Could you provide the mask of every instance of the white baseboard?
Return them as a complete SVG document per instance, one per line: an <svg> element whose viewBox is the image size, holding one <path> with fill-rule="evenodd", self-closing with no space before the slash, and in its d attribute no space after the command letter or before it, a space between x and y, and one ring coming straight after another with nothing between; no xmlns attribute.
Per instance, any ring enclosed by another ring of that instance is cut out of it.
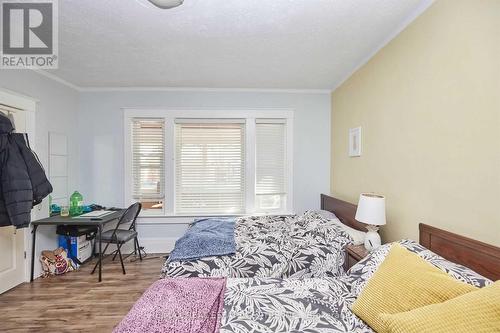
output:
<svg viewBox="0 0 500 333"><path fill-rule="evenodd" d="M177 238L170 237L154 238L139 238L139 246L144 247L144 251L149 254L161 254L170 253L173 249ZM123 254L129 254L133 252L134 248L133 241L130 241L122 246L121 250ZM111 243L106 251L106 255L116 250L116 246ZM98 248L96 248L96 253L98 253Z"/></svg>
<svg viewBox="0 0 500 333"><path fill-rule="evenodd" d="M140 246L143 246L146 253L169 253L173 250L175 243L178 238L170 237L164 237L160 238L139 238Z"/></svg>

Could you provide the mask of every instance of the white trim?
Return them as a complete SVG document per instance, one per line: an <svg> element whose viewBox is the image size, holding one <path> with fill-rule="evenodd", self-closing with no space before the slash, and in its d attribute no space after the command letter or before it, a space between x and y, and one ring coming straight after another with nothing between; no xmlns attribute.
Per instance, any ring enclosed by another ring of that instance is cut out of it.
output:
<svg viewBox="0 0 500 333"><path fill-rule="evenodd" d="M35 128L36 123L35 118L36 107L37 103L33 104L33 109L25 110L26 114L26 133L28 134L28 138L30 138L29 143L32 150L36 152L36 132ZM32 236L31 238L32 226L26 228L24 237L26 258L25 259L25 282L29 282L30 278L31 260L31 249L32 245L31 242ZM42 210L42 204L39 204L36 209L33 209L31 213L31 221L36 220L38 212ZM34 269L36 269L36 264ZM37 277L41 275L40 273Z"/></svg>
<svg viewBox="0 0 500 333"><path fill-rule="evenodd" d="M245 210L248 212L255 212L255 198L256 176L255 178L256 168L256 118L252 116L247 119L245 127L245 157L246 161L245 166Z"/></svg>
<svg viewBox="0 0 500 333"><path fill-rule="evenodd" d="M81 92L82 90L82 88L67 81L53 74L41 69L31 69L35 72L50 79L62 84L75 90Z"/></svg>
<svg viewBox="0 0 500 333"><path fill-rule="evenodd" d="M141 91L153 91L176 92L212 92L255 93L275 93L298 94L331 94L331 89L296 89L264 88L221 88L199 87L156 87L152 86L150 87L79 87L79 90L83 92L118 92Z"/></svg>
<svg viewBox="0 0 500 333"><path fill-rule="evenodd" d="M436 0L423 0L417 7L407 18L396 27L396 29L379 44L366 56L350 71L339 80L334 86L331 91L332 93L350 78L350 77L366 64L383 48L391 41L396 37L406 28L419 16L431 6Z"/></svg>
<svg viewBox="0 0 500 333"><path fill-rule="evenodd" d="M120 108L124 111L125 118L142 117L162 118L203 119L215 118L226 119L244 119L252 117L255 118L285 118L289 119L294 117L294 110L287 108L212 108L147 108L124 107Z"/></svg>
<svg viewBox="0 0 500 333"><path fill-rule="evenodd" d="M124 149L124 176L124 195L123 199L124 205L128 207L130 204L130 200L132 197L132 183L130 180L132 173L132 163L129 161L132 161L132 150L131 135L132 131L131 124L131 118L124 114L123 119L123 127Z"/></svg>
<svg viewBox="0 0 500 333"><path fill-rule="evenodd" d="M154 91L177 92L230 92L237 93L235 92L246 93L275 93L298 94L331 94L331 89L305 89L269 88L222 88L200 87L176 87L154 86L141 86L119 87L114 86L106 87L94 87L96 86L85 87L74 84L54 74L41 69L30 69L48 78L58 82L80 92L119 92L142 91Z"/></svg>
<svg viewBox="0 0 500 333"><path fill-rule="evenodd" d="M23 109L19 109L14 107L12 107L8 105L0 103L0 111L9 113L13 113L21 111L23 111Z"/></svg>
<svg viewBox="0 0 500 333"><path fill-rule="evenodd" d="M26 132L31 140L30 141L31 150L36 150L36 139L35 114L37 107L38 100L33 98L4 88L0 88L0 99L1 103L23 110L19 112L25 112L26 126ZM32 226L24 229L24 250L26 254L26 257L24 261L24 282L28 282L30 278L31 238L31 234ZM35 220L37 212L41 209L41 205L38 205L37 210L33 209L31 212L31 220Z"/></svg>
<svg viewBox="0 0 500 333"><path fill-rule="evenodd" d="M176 128L174 118L169 117L165 119L165 153L164 151L165 164L164 173L165 171L164 184L165 188L164 190L165 196L163 204L164 208L164 215L173 214L175 209L176 195L175 196L176 181L175 153L176 151L175 146Z"/></svg>
<svg viewBox="0 0 500 333"><path fill-rule="evenodd" d="M223 123L228 124L245 124L245 119L237 118L239 119L225 118L221 118L221 119L210 117L205 117L201 118L175 118L174 121L175 124L197 124L201 122L205 124L219 124Z"/></svg>
<svg viewBox="0 0 500 333"><path fill-rule="evenodd" d="M191 224L194 218L199 218L222 217L236 217L249 216L247 215L230 215L218 214L214 215L210 214L204 215L181 215L167 214L165 215L141 215L138 217L137 224L140 225L146 225L169 224L178 224L182 225L187 224ZM254 215L259 215L258 213Z"/></svg>
<svg viewBox="0 0 500 333"><path fill-rule="evenodd" d="M155 254L163 254L170 253L174 249L175 243L179 237L174 237L152 238L141 238L139 235L139 240L140 246L143 246L145 250L148 255Z"/></svg>
<svg viewBox="0 0 500 333"><path fill-rule="evenodd" d="M163 108L130 108L124 107L123 121L124 127L124 202L126 206L130 203L132 170L131 163L132 150L131 141L131 129L130 122L132 118L142 117L161 118L165 119L165 128L166 134L165 139L165 195L163 215L142 215L140 219L148 219L153 218L154 223L169 223L168 219L174 218L187 217L175 214L175 119L180 118L184 120L195 119L241 119L246 121L245 130L245 151L247 162L245 166L245 210L252 214L255 207L255 124L256 118L286 119L287 127L287 154L286 158L287 172L287 200L284 214L293 211L293 126L294 110L290 109L263 108L253 109L218 108L188 109L177 108L173 109Z"/></svg>
<svg viewBox="0 0 500 333"><path fill-rule="evenodd" d="M25 111L29 111L33 112L35 111L38 100L32 97L28 96L0 87L0 99L3 103Z"/></svg>
<svg viewBox="0 0 500 333"><path fill-rule="evenodd" d="M284 119L278 119L269 118L265 119L257 119L255 120L256 124L286 124L286 120Z"/></svg>
<svg viewBox="0 0 500 333"><path fill-rule="evenodd" d="M286 206L286 211L289 212L293 211L294 206L293 203L293 182L294 178L293 169L294 162L293 151L294 144L293 140L294 134L293 136L294 130L294 118L288 118L287 123L285 128L286 134L286 158L288 170L286 182L287 195Z"/></svg>
<svg viewBox="0 0 500 333"><path fill-rule="evenodd" d="M251 214L227 215L220 214L214 215L179 215L151 216L147 215L143 216L139 216L137 221L137 225L143 226L148 225L184 225L191 224L194 218L226 217L236 217L255 216L290 215L294 215L297 213L291 210L284 212L271 212L273 213L258 212Z"/></svg>
<svg viewBox="0 0 500 333"><path fill-rule="evenodd" d="M141 237L141 232L139 229L139 238L138 238L140 246L144 247L144 251L147 253L148 257L158 254L164 254L172 252L174 248L175 243L178 237L166 237L162 238L156 237ZM121 250L122 254L131 254L134 250L132 242L128 242L122 246ZM116 250L116 246L112 243L107 252L111 253L112 251ZM138 256L136 258L138 261Z"/></svg>

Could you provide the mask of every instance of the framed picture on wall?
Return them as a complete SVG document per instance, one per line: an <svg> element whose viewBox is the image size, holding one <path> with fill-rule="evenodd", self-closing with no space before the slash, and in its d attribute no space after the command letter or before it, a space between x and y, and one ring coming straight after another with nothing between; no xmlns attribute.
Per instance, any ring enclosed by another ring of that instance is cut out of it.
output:
<svg viewBox="0 0 500 333"><path fill-rule="evenodd" d="M349 157L357 157L361 156L361 127L355 127L357 128L353 128L349 129Z"/></svg>

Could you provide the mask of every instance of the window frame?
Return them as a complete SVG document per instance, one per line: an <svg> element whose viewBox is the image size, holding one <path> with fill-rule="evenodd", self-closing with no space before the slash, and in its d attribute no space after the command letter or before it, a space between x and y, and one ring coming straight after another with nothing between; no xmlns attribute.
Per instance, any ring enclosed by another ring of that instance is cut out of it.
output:
<svg viewBox="0 0 500 333"><path fill-rule="evenodd" d="M287 192L288 188L287 185L289 181L288 175L286 174L288 159L288 153L287 149L288 145L287 139L288 131L287 120L282 118L275 119L267 118L257 118L255 122L256 129L259 124L275 124L284 125L283 130L284 132L283 141L285 149L284 152L284 177L285 177L284 181L285 205L285 212L288 205L288 199L289 193ZM258 208L258 204L254 204L254 210L255 214L277 214L281 213L282 209L271 209L266 211L264 208ZM255 162L254 176L257 177L257 157L258 155L256 150L255 157L256 155ZM255 143L255 149L257 149L257 137ZM257 178L255 184L255 190L257 190ZM254 193L254 198L257 198L258 194ZM257 128L255 131L255 135L257 135Z"/></svg>
<svg viewBox="0 0 500 333"><path fill-rule="evenodd" d="M141 119L162 120L163 122L162 126L164 131L163 132L164 148L166 147L165 141L166 139L166 134L164 118L142 117L131 117L129 121L129 128L130 132L129 136L130 140L130 156L129 160L130 166L130 177L129 179L130 183L129 187L130 193L130 202L137 201L134 197L134 179L133 166L134 158L132 141L133 143L133 131L134 121ZM163 178L163 199L157 199L162 201L162 208L157 210L142 210L142 216L146 216L165 215L163 214L156 214L156 213L165 211L165 206L166 188L165 181L166 173L165 169L166 153L165 148L163 154L163 169L164 173Z"/></svg>
<svg viewBox="0 0 500 333"><path fill-rule="evenodd" d="M175 190L176 186L175 167L175 119L209 120L228 120L241 119L245 121L245 212L241 215L256 214L266 214L266 212L255 212L256 162L256 119L284 119L286 126L286 204L282 212L273 211L268 214L293 214L293 145L294 111L289 109L172 109L122 108L124 116L124 202L127 206L133 202L132 191L133 178L132 169L132 131L131 122L133 118L163 118L165 122L165 149L164 153L165 161L165 198L162 211L155 214L151 212L141 213L141 217L155 218L178 217L189 217L193 215L184 215L175 213ZM204 215L202 216L241 216L239 215Z"/></svg>

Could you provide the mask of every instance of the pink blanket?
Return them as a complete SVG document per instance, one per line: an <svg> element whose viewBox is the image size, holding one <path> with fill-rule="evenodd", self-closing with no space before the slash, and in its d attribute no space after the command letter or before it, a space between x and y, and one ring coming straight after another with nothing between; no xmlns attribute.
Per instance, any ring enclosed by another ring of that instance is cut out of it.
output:
<svg viewBox="0 0 500 333"><path fill-rule="evenodd" d="M114 329L114 333L148 332L193 333L213 333L219 331L224 301L224 295L226 284L226 278L196 278L172 278L162 279L154 283L141 297L122 321Z"/></svg>

